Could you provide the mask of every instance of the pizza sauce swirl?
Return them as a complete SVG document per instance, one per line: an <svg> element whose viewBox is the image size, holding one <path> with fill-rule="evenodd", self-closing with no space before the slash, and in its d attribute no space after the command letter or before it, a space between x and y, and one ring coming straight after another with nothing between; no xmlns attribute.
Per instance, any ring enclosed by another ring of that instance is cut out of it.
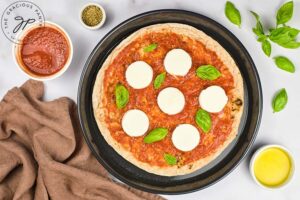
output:
<svg viewBox="0 0 300 200"><path fill-rule="evenodd" d="M206 157L215 152L218 147L223 144L231 132L233 121L231 114L232 89L234 89L234 82L232 74L214 52L208 49L200 42L183 35L170 32L166 33L158 32L150 33L136 39L124 48L113 60L105 72L103 81L104 87L105 102L103 102L105 109L105 121L112 137L128 151L130 151L137 160L147 163L153 166L165 167L169 166L163 158L164 153L169 153L176 156L178 160L178 166L186 165L192 162ZM139 60L144 61L152 67L153 71L153 78L165 71L163 63L166 54L171 50L179 47L189 53L192 59L192 67L187 75L182 77L177 76L173 76L167 73L165 81L159 89L154 89L153 82L144 89L135 89L129 86L125 78L125 72L128 66L132 63ZM199 107L199 103L198 99L200 91L212 85L216 85L220 86L226 91L229 101L220 113L211 113L212 125L210 132L206 134L197 126L195 119L195 115ZM131 109L139 109L145 112L149 119L150 123L148 131L158 127L168 128L169 132L165 139L151 144L145 144L143 140L146 134L140 137L130 137L122 130L121 121L124 113ZM187 152L183 152L175 148L171 139L172 133L176 126L185 123L191 124L196 127L201 135L201 140L197 147L191 151ZM185 95L185 107L180 113L173 115L168 115L162 112L158 106L157 101L157 97L160 91L167 87L176 87ZM213 65L223 74L215 80L211 81L203 80L196 76L195 72L198 66L208 64ZM118 83L122 84L129 90L129 101L125 108L119 110L116 105L114 92L115 88ZM158 44L157 48L151 52L144 52L143 48L153 43Z"/></svg>

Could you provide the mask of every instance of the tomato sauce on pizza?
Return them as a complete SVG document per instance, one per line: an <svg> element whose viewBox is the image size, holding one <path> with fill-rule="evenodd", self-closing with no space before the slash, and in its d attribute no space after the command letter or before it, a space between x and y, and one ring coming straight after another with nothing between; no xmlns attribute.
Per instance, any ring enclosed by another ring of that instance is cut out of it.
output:
<svg viewBox="0 0 300 200"><path fill-rule="evenodd" d="M223 87L230 99L230 92L233 88L233 78L227 67L220 60L213 51L207 49L203 44L188 37L173 33L162 33L158 32L149 34L139 38L123 49L108 68L105 74L104 83L104 93L110 100L106 105L108 112L106 118L106 122L113 138L134 155L140 161L159 166L168 166L162 155L167 152L173 154L178 158L181 166L207 156L223 143L228 135L231 131L231 126L233 121L231 117L231 109L228 105L222 112L211 115L213 124L210 133L204 133L198 128L201 135L201 142L195 149L189 152L183 152L177 149L172 145L171 134L174 129L178 124L185 123L193 124L197 128L194 117L196 112L199 107L198 102L199 91L211 85L218 85ZM128 65L138 60L142 60L148 63L153 68L154 76L165 71L163 62L164 58L168 51L176 48L183 49L191 55L193 64L188 74L183 77L174 76L167 74L165 81L159 90L154 89L153 85L143 89L134 89L128 85L124 75ZM140 109L148 115L150 122L149 130L158 127L165 127L169 129L170 133L165 140L149 144L145 144L142 137L130 137L122 129L121 122L123 114L128 110L135 108ZM160 90L169 86L176 87L182 91L185 97L186 103L182 112L175 115L168 115L162 112L158 106L156 99ZM208 81L199 79L195 73L196 68L204 64L210 64L214 66L221 72L222 76L214 81ZM119 110L116 106L114 90L117 83L122 83L129 91L130 96L129 101L125 109ZM143 47L153 43L157 44L157 48L153 51L147 53L143 52Z"/></svg>

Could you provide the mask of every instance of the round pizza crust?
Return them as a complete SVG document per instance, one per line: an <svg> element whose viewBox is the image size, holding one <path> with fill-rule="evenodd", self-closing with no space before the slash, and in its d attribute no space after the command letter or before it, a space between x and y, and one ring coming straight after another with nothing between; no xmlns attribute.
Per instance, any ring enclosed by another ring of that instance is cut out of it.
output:
<svg viewBox="0 0 300 200"><path fill-rule="evenodd" d="M177 23L167 23L163 24L158 24L145 27L135 32L121 42L111 53L107 58L98 73L96 79L94 86L92 100L94 114L99 130L109 145L113 147L115 151L128 161L140 168L148 172L163 176L173 176L189 174L201 168L209 163L217 157L235 138L237 134L243 110L243 105L239 105L239 109L234 109L234 119L231 132L224 143L208 156L204 158L188 164L181 167L173 166L166 167L152 166L150 164L139 161L132 154L132 153L126 150L112 137L104 119L106 110L105 109L105 105L107 101L105 95L103 95L103 83L105 71L110 65L116 56L129 44L137 38L152 32L173 32L178 34L185 35L195 40L199 41L206 46L207 49L214 51L220 60L221 60L231 73L234 79L234 84L233 97L231 100L239 99L244 102L243 80L240 72L234 61L228 52L217 42L203 32L191 26Z"/></svg>

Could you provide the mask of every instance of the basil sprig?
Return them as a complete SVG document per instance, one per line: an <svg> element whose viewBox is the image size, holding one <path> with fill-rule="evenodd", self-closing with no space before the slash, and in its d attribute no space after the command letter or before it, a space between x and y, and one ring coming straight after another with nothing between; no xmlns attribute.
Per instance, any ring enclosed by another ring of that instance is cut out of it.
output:
<svg viewBox="0 0 300 200"><path fill-rule="evenodd" d="M288 96L286 91L284 88L282 89L277 93L273 99L272 104L274 114L276 112L278 112L284 109L288 101Z"/></svg>
<svg viewBox="0 0 300 200"><path fill-rule="evenodd" d="M229 20L231 22L239 27L241 26L241 16L239 11L232 2L228 1L227 0L225 7L225 14L226 16Z"/></svg>
<svg viewBox="0 0 300 200"><path fill-rule="evenodd" d="M256 20L256 26L252 28L252 31L257 35L258 39L258 41L262 43L261 46L264 53L269 57L271 54L271 45L269 41L268 40L268 36L265 35L262 23L261 24L260 18L258 14L252 11L250 11L255 18Z"/></svg>
<svg viewBox="0 0 300 200"><path fill-rule="evenodd" d="M263 42L262 40L262 49L266 56L267 55L269 58L271 54L271 44L268 40L264 40Z"/></svg>
<svg viewBox="0 0 300 200"><path fill-rule="evenodd" d="M293 0L282 5L278 11L277 12L276 19L277 23L276 28L272 28L269 30L269 34L265 34L263 27L258 14L252 11L251 10L252 15L256 18L256 27L253 28L253 32L255 33L258 38L258 42L262 42L262 48L265 54L269 57L271 53L271 44L269 40L285 48L294 49L298 48L300 47L300 43L298 40L297 42L297 37L300 31L297 29L286 25L285 22L286 23L292 18L294 5L293 7Z"/></svg>
<svg viewBox="0 0 300 200"><path fill-rule="evenodd" d="M115 88L115 96L116 104L118 109L121 109L125 107L129 100L129 93L125 86L121 85L123 84L118 83Z"/></svg>
<svg viewBox="0 0 300 200"><path fill-rule="evenodd" d="M278 56L274 58L275 64L276 62L277 67L288 72L293 73L295 72L295 67L293 63L287 58L283 56Z"/></svg>
<svg viewBox="0 0 300 200"><path fill-rule="evenodd" d="M166 72L164 72L160 74L156 76L156 77L153 84L154 84L154 88L157 89L159 89L165 80L166 76Z"/></svg>
<svg viewBox="0 0 300 200"><path fill-rule="evenodd" d="M163 140L167 135L168 133L168 129L166 128L156 128L151 131L150 132L144 139L144 142L148 144L159 141Z"/></svg>
<svg viewBox="0 0 300 200"><path fill-rule="evenodd" d="M168 153L165 153L164 155L164 159L167 163L169 165L176 165L177 163L177 158L174 156Z"/></svg>
<svg viewBox="0 0 300 200"><path fill-rule="evenodd" d="M255 18L256 20L256 27L253 27L252 29L255 34L259 37L264 36L264 30L261 22L260 19L259 15L253 11L250 11Z"/></svg>
<svg viewBox="0 0 300 200"><path fill-rule="evenodd" d="M145 47L144 47L143 51L144 49L144 52L150 52L156 49L157 48L157 44L153 43L154 44L151 44Z"/></svg>
<svg viewBox="0 0 300 200"><path fill-rule="evenodd" d="M277 26L281 24L285 24L287 22L292 18L293 12L293 8L294 6L293 1L289 1L291 2L288 2L282 5L277 12L276 18L277 22Z"/></svg>
<svg viewBox="0 0 300 200"><path fill-rule="evenodd" d="M195 119L197 125L206 133L208 133L210 131L212 124L211 118L208 112L202 109L199 109L196 114Z"/></svg>
<svg viewBox="0 0 300 200"><path fill-rule="evenodd" d="M200 78L204 80L214 80L220 77L221 75L220 71L217 70L214 66L210 65L201 65L203 66L198 67L196 71L196 75Z"/></svg>

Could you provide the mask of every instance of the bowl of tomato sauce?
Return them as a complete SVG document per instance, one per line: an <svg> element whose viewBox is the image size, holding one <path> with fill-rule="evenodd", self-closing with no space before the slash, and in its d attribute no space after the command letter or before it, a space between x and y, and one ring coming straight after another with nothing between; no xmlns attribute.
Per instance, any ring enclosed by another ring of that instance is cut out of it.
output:
<svg viewBox="0 0 300 200"><path fill-rule="evenodd" d="M47 21L43 25L39 24L34 24L25 29L19 36L18 38L20 42L19 44L14 44L13 48L13 52L15 60L20 69L28 76L33 79L42 81L46 80L50 80L58 77L66 71L70 65L72 59L73 53L73 46L70 38L68 34L62 27L55 23Z"/></svg>

